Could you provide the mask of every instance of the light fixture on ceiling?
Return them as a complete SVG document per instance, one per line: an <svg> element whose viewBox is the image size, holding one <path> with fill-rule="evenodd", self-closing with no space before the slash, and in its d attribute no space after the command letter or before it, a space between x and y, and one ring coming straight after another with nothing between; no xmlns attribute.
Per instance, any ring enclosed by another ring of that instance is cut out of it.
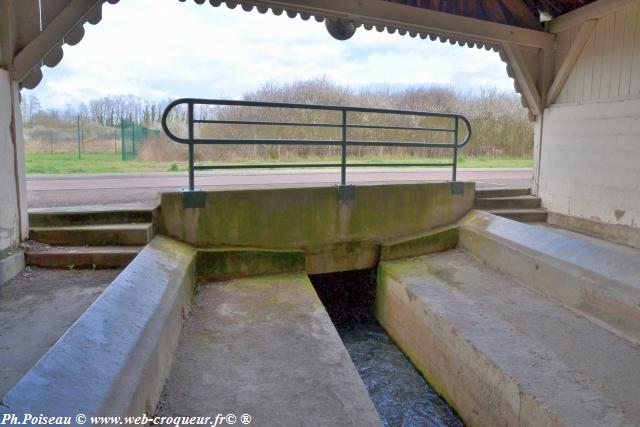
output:
<svg viewBox="0 0 640 427"><path fill-rule="evenodd" d="M349 20L339 19L330 19L326 18L325 21L325 26L330 35L336 39L344 41L349 39L355 34L356 28L353 22Z"/></svg>

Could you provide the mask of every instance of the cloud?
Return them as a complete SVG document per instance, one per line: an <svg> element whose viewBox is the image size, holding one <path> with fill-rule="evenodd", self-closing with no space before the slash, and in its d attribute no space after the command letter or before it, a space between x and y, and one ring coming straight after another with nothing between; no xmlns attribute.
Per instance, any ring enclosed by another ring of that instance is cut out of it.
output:
<svg viewBox="0 0 640 427"><path fill-rule="evenodd" d="M330 37L321 23L259 13L211 6L173 0L130 0L114 5L104 4L103 19L96 27L87 25L85 38L76 46L65 46L65 55L61 63L53 69L45 68L43 81L33 92L40 98L44 108L57 108L112 94L132 94L151 99L188 96L237 98L269 81L291 81L325 76L343 85L453 85L462 90L476 90L488 86L513 91L513 84L506 74L505 67L496 53L426 40L359 29L352 39L342 43Z"/></svg>

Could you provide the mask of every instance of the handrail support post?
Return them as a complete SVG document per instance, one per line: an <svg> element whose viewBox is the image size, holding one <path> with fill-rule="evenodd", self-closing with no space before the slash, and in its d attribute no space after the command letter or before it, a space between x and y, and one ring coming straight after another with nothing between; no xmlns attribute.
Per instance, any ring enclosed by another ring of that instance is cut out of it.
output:
<svg viewBox="0 0 640 427"><path fill-rule="evenodd" d="M457 174L458 152L458 144L459 122L459 118L455 116L454 123L454 143L453 154L452 181L455 182L457 181Z"/></svg>
<svg viewBox="0 0 640 427"><path fill-rule="evenodd" d="M194 105L191 101L188 105L188 136L189 140L188 149L189 176L189 191L194 191L195 187L194 178L194 148L193 144L194 132L194 119L193 115L194 111Z"/></svg>
<svg viewBox="0 0 640 427"><path fill-rule="evenodd" d="M341 184L342 186L346 185L346 170L347 142L347 110L343 108L342 113L342 135L341 158Z"/></svg>

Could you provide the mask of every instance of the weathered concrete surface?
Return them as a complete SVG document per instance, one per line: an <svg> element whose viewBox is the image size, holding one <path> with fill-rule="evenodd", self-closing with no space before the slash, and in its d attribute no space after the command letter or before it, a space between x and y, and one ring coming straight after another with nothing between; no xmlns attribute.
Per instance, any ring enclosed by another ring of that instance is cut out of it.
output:
<svg viewBox="0 0 640 427"><path fill-rule="evenodd" d="M457 224L434 229L428 232L406 238L399 239L388 241L381 245L380 254L380 261L384 261L429 254L443 251L455 248L457 246L459 233Z"/></svg>
<svg viewBox="0 0 640 427"><path fill-rule="evenodd" d="M101 271L90 271L48 270L28 267L12 280L0 286L0 396L4 396L15 384L49 349L94 301L118 274L119 270Z"/></svg>
<svg viewBox="0 0 640 427"><path fill-rule="evenodd" d="M636 342L640 342L640 258L634 253L593 243L582 239L577 239L542 228L497 217L484 212L474 211L460 223L460 246L508 274L521 280L532 288L576 311L605 327Z"/></svg>
<svg viewBox="0 0 640 427"><path fill-rule="evenodd" d="M38 244L34 245L27 241L26 261L28 265L32 265L50 268L115 268L124 267L129 264L142 249L142 246L82 246L78 247L70 246L54 246Z"/></svg>
<svg viewBox="0 0 640 427"><path fill-rule="evenodd" d="M337 187L296 188L205 192L205 207L201 209L183 208L181 192L162 194L160 228L162 233L200 247L223 246L238 246L273 249L303 249L307 255L307 272L316 273L374 267L378 259L379 244L386 240L413 235L455 222L472 208L474 197L474 183L464 183L464 194L452 194L450 183L417 183L361 186L355 186L353 198L340 201Z"/></svg>
<svg viewBox="0 0 640 427"><path fill-rule="evenodd" d="M306 275L301 273L286 274L239 279L202 286L195 299L191 314L185 323L173 366L159 409L161 415L209 415L214 412L252 415L251 425L268 426L381 426L377 413L357 372L334 327Z"/></svg>
<svg viewBox="0 0 640 427"><path fill-rule="evenodd" d="M248 248L212 248L198 250L196 260L197 272L199 281L217 281L243 277L290 272L299 272L305 270L305 252L299 251L254 249Z"/></svg>
<svg viewBox="0 0 640 427"><path fill-rule="evenodd" d="M154 233L154 225L151 223L134 223L132 224L112 224L90 225L57 226L49 227L31 227L30 234L31 239L54 245L68 245L72 246L89 245L99 246L118 245L145 245L150 241Z"/></svg>
<svg viewBox="0 0 640 427"><path fill-rule="evenodd" d="M635 426L640 424L640 406L636 403L640 391L640 347L530 290L521 283L498 272L465 252L455 250L423 257L380 263L376 307L378 319L436 390L452 403L468 425L577 426Z"/></svg>
<svg viewBox="0 0 640 427"><path fill-rule="evenodd" d="M34 227L66 226L73 225L123 224L130 223L152 223L157 215L158 206L153 207L137 204L130 204L126 205L106 206L90 206L68 207L46 208L29 208L29 224Z"/></svg>
<svg viewBox="0 0 640 427"><path fill-rule="evenodd" d="M635 248L640 248L640 228L619 224L610 224L592 220L550 212L547 223L574 230L578 232L588 234L594 237L607 240Z"/></svg>
<svg viewBox="0 0 640 427"><path fill-rule="evenodd" d="M4 256L0 256L0 285L8 281L20 273L25 266L25 256L24 252L20 248L15 250L11 251L6 250Z"/></svg>
<svg viewBox="0 0 640 427"><path fill-rule="evenodd" d="M170 369L172 354L177 344L183 319L194 283L195 248L159 235L140 253L60 339L12 389L4 398L0 412L64 415L83 413L87 415L136 415L153 412Z"/></svg>
<svg viewBox="0 0 640 427"><path fill-rule="evenodd" d="M9 72L0 68L0 198L2 205L0 209L0 259L17 249L21 239L26 238L28 227L28 219L26 213L26 189L24 167L24 148L22 134L21 116L19 106L19 88L16 82L11 81ZM0 37L5 37L4 32Z"/></svg>

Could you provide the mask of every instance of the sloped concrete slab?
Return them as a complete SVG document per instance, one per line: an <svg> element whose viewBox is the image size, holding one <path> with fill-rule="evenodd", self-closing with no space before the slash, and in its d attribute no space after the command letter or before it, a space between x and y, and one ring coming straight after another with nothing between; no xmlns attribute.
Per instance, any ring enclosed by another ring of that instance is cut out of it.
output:
<svg viewBox="0 0 640 427"><path fill-rule="evenodd" d="M4 396L35 364L83 313L120 272L114 270L90 271L77 271L41 269L28 267L16 277L0 287L0 396Z"/></svg>
<svg viewBox="0 0 640 427"><path fill-rule="evenodd" d="M639 347L529 289L520 282L502 274L465 252L455 250L428 256L382 263L379 270L376 311L379 321L430 382L456 409L467 424L487 426L508 425L539 426L640 426L640 406L636 403L640 390Z"/></svg>
<svg viewBox="0 0 640 427"><path fill-rule="evenodd" d="M202 286L194 302L193 310L183 329L175 360L159 411L163 415L209 415L213 411L238 415L248 414L252 417L251 425L268 426L353 426L372 427L381 426L377 413L349 356L307 276L303 272L239 279Z"/></svg>
<svg viewBox="0 0 640 427"><path fill-rule="evenodd" d="M183 319L194 283L195 248L159 235L131 263L22 379L4 397L0 413L27 413L60 416L82 413L88 417L93 415L116 416L152 413L158 401L165 379L169 372L172 354L177 344Z"/></svg>
<svg viewBox="0 0 640 427"><path fill-rule="evenodd" d="M495 267L519 279L532 288L582 314L601 325L636 342L640 342L640 258L636 254L564 235L544 228L520 223L475 210L461 222L460 235L460 245Z"/></svg>

